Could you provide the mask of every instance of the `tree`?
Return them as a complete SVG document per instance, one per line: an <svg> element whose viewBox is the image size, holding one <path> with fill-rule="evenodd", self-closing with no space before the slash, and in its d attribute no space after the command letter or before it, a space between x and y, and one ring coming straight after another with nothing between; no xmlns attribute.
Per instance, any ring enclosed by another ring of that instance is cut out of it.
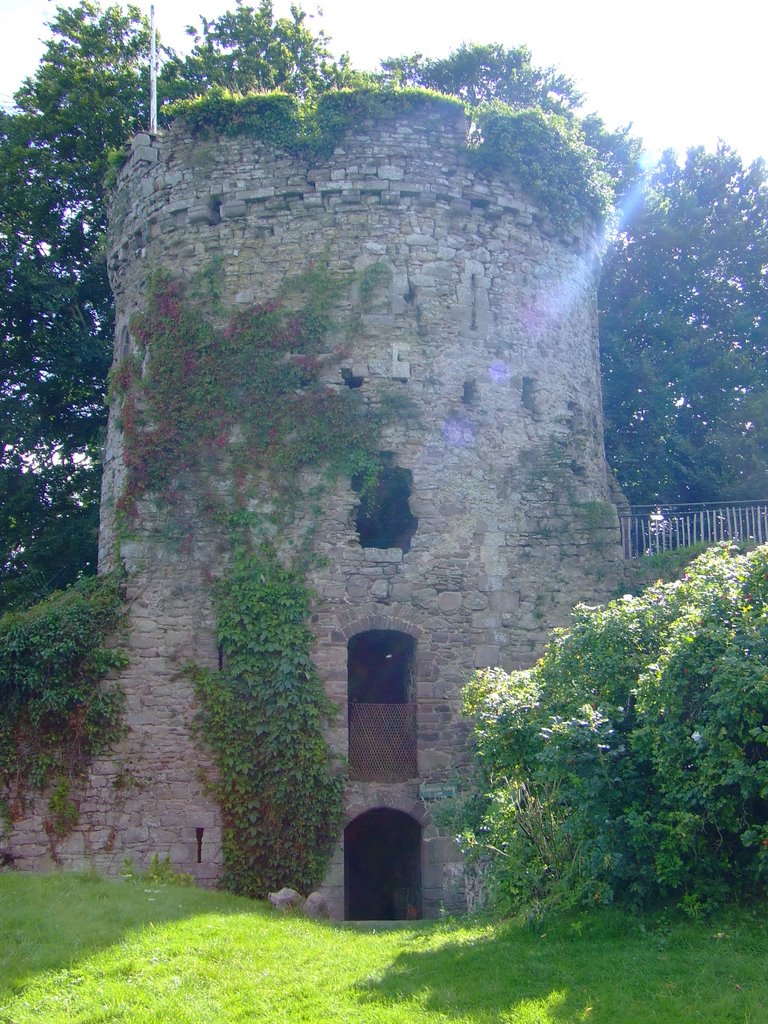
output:
<svg viewBox="0 0 768 1024"><path fill-rule="evenodd" d="M271 0L261 0L257 8L244 5L241 0L237 0L236 8L211 21L201 17L199 34L191 25L186 31L196 40L191 53L183 58L171 54L163 67L160 87L163 98L173 100L201 94L214 85L242 94L254 91L283 91L302 99L310 99L325 91L349 84L353 78L346 55L337 62L328 49L329 41L321 30L316 36L306 25L306 14L300 7L292 6L290 17L274 19Z"/></svg>
<svg viewBox="0 0 768 1024"><path fill-rule="evenodd" d="M641 503L763 498L768 492L768 264L768 181L762 160L747 168L733 151L722 145L714 154L692 148L682 168L670 152L664 156L606 257L600 291L602 364L608 457L629 500Z"/></svg>
<svg viewBox="0 0 768 1024"><path fill-rule="evenodd" d="M571 628L554 631L544 656L533 669L508 675L499 669L477 672L465 693L465 709L473 719L480 782L487 798L485 816L464 835L470 854L479 849L492 856L496 896L503 907L537 909L622 902L641 907L671 901L694 913L733 896L764 898L768 884L768 682L768 546L743 556L728 548L712 549L692 563L682 583L654 585L637 598L626 597L603 608L576 607Z"/></svg>
<svg viewBox="0 0 768 1024"><path fill-rule="evenodd" d="M473 107L498 100L516 109L539 108L547 112L561 114L575 111L583 100L572 79L558 73L553 68L539 69L532 64L531 53L526 46L509 49L497 44L464 44L445 58L430 61L419 54L395 58L382 62L382 68L387 77L401 85L413 85L457 96Z"/></svg>
<svg viewBox="0 0 768 1024"><path fill-rule="evenodd" d="M95 569L100 474L99 451L106 415L104 396L113 330L112 300L103 259L106 206L103 183L112 151L148 122L149 70L149 27L137 7L102 6L95 0L81 0L74 8L58 10L50 26L52 32L37 72L16 92L16 111L0 114L0 276L5 292L0 317L0 610L26 603ZM263 0L257 9L241 5L204 26L192 55L183 60L168 51L160 91L166 99L198 93L214 82L238 89L281 88L306 97L345 81L349 68L330 59L323 35L312 36L298 7L289 18L274 20L270 0Z"/></svg>
<svg viewBox="0 0 768 1024"><path fill-rule="evenodd" d="M102 251L106 217L102 188L109 148L117 146L145 119L147 26L136 7L100 9L98 4L83 0L75 8L59 11L51 25L52 34L37 73L16 92L17 111L3 114L0 124L0 267L4 296L0 317L2 360L0 367L0 552L0 608L27 602L95 568L99 489L99 444L106 416L103 400L104 384L111 356L112 306Z"/></svg>

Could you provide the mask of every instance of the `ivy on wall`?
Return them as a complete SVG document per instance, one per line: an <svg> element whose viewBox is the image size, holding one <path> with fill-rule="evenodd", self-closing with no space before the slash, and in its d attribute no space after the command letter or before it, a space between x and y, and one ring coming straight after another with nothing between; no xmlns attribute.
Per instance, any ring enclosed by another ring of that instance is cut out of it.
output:
<svg viewBox="0 0 768 1024"><path fill-rule="evenodd" d="M613 199L613 189L609 176L601 167L596 153L587 143L580 127L563 117L537 109L514 110L502 103L495 102L479 108L475 113L478 141L474 156L478 164L511 173L549 213L552 220L558 227L566 229L579 223L585 216L599 221L606 216Z"/></svg>
<svg viewBox="0 0 768 1024"><path fill-rule="evenodd" d="M284 150L299 158L312 160L329 156L342 138L364 120L388 120L423 108L463 111L463 101L429 90L411 87L395 91L373 87L335 90L321 95L316 101L302 104L294 97L279 92L242 95L214 86L201 97L169 104L165 111L169 118L182 117L192 133L199 137L212 134L237 135L246 134Z"/></svg>
<svg viewBox="0 0 768 1024"><path fill-rule="evenodd" d="M0 815L8 826L21 814L27 791L52 787L47 824L58 836L75 826L79 815L71 793L78 779L82 778L92 757L106 750L121 734L122 691L115 685L103 685L108 673L127 664L124 654L106 645L106 637L115 630L121 616L122 594L121 580L114 574L84 580L65 591L58 592L28 610L6 614L0 621Z"/></svg>
<svg viewBox="0 0 768 1024"><path fill-rule="evenodd" d="M132 328L140 349L117 365L111 379L111 394L121 399L121 416L128 480L117 506L129 520L135 516L139 499L149 492L169 500L179 488L188 487L188 475L214 470L242 483L257 470L267 472L273 492L290 493L300 467L324 465L330 476L373 471L379 426L376 417L366 410L359 396L345 388L329 388L319 378L325 362L339 360L340 349L322 353L340 283L330 275L315 269L286 285L286 293L301 291L305 301L298 312L279 300L263 303L236 314L223 331L217 331L199 306L188 300L182 283L159 274L150 282L148 311L134 319Z"/></svg>
<svg viewBox="0 0 768 1024"><path fill-rule="evenodd" d="M288 520L299 496L298 471L304 467L324 468L328 482L345 473L376 482L379 421L353 389L327 386L321 378L325 363L339 363L340 349L326 350L329 331L341 332L331 315L343 286L353 283L315 267L286 283L280 298L236 313L223 330L215 328L201 303L180 282L158 273L150 284L147 310L131 324L137 349L114 369L111 392L120 402L127 479L119 503L125 529L137 520L140 499L150 497L165 503L169 517L184 503L197 498L196 522L231 530L232 545L224 576L214 587L222 671L189 669L201 704L199 731L213 754L218 777L212 785L224 818L225 883L234 891L258 897L285 884L307 891L319 882L340 824L342 783L333 773L322 721L333 712L310 656L309 597L300 568L285 566L267 537L275 531L254 509L265 495L271 508Z"/></svg>
<svg viewBox="0 0 768 1024"><path fill-rule="evenodd" d="M213 754L219 777L213 788L224 818L223 845L226 885L236 892L259 897L286 884L308 893L320 882L341 822L341 779L332 773L329 751L322 734L322 722L333 710L309 653L313 638L306 624L309 614L308 597L301 572L283 566L271 545L264 543L257 547L239 545L224 580L218 585L218 637L222 659L222 671L193 670L193 681L202 706L198 724Z"/></svg>

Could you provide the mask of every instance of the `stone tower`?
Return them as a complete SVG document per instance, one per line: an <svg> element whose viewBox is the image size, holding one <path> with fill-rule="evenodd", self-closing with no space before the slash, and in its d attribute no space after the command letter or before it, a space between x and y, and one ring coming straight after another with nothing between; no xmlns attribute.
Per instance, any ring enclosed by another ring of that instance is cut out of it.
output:
<svg viewBox="0 0 768 1024"><path fill-rule="evenodd" d="M316 664L339 714L328 730L329 743L350 764L345 799L346 823L323 886L335 917L400 917L462 906L462 868L453 840L433 823L434 800L467 784L466 726L459 714L460 689L478 666L525 667L540 653L547 630L566 622L574 602L611 597L620 576L621 550L603 446L596 321L594 240L589 231L561 238L513 179L476 169L467 152L465 117L445 104L426 101L419 111L357 125L328 158L310 165L247 136L198 138L180 121L160 137L136 136L113 203L108 258L116 302L116 359L132 349L131 318L146 305L148 276L159 267L189 281L212 260L220 267L222 308L229 312L275 298L287 277L321 261L350 282L339 302L339 316L355 317L351 350L324 373L329 388L355 388L372 404L392 395L410 410L384 427L383 520L367 518L354 487L345 479L324 496L314 543L323 565L310 571ZM111 870L126 855L142 862L156 852L205 882L220 873L220 817L199 776L208 759L189 731L194 699L178 667L190 658L215 667L214 612L207 577L223 556L215 528L201 522L184 549L166 540L153 502L143 501L134 533L119 548L129 574L129 667L123 675L130 731L114 757L96 762L81 807L81 827L58 851L65 864L87 859ZM103 494L101 558L106 567L115 559L114 507L126 480L119 409L110 420ZM360 298L360 273L381 266L364 301ZM129 764L131 787L115 785Z"/></svg>

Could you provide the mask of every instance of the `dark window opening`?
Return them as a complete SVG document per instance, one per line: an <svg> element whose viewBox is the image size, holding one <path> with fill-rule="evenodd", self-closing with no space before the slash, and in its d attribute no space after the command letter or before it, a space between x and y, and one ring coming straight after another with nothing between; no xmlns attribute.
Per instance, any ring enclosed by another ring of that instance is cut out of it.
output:
<svg viewBox="0 0 768 1024"><path fill-rule="evenodd" d="M462 402L467 405L472 405L476 403L478 398L478 391L476 382L473 380L464 381L463 387Z"/></svg>
<svg viewBox="0 0 768 1024"><path fill-rule="evenodd" d="M408 470L383 462L375 486L364 492L357 510L355 522L361 546L368 548L399 548L404 552L409 552L412 538L418 528L418 519L411 514L408 502L412 489L412 473ZM357 492L362 492L364 480L360 474L352 477L352 486Z"/></svg>
<svg viewBox="0 0 768 1024"><path fill-rule="evenodd" d="M421 827L416 820L401 811L379 808L364 813L348 824L344 833L345 861L345 919L350 920L399 920L421 918Z"/></svg>
<svg viewBox="0 0 768 1024"><path fill-rule="evenodd" d="M349 368L341 368L341 374L342 378L347 387L354 389L362 387L365 378L361 376L355 376Z"/></svg>
<svg viewBox="0 0 768 1024"><path fill-rule="evenodd" d="M527 376L523 376L522 381L522 404L527 410L533 413L537 412L535 379Z"/></svg>
<svg viewBox="0 0 768 1024"><path fill-rule="evenodd" d="M394 630L370 630L356 635L348 641L348 696L350 701L380 703L406 703L411 699L413 671L416 644L414 638L408 634Z"/></svg>
<svg viewBox="0 0 768 1024"><path fill-rule="evenodd" d="M220 197L214 195L209 197L208 203L209 215L209 225L215 225L221 223L221 214L222 202Z"/></svg>
<svg viewBox="0 0 768 1024"><path fill-rule="evenodd" d="M413 670L417 645L410 635L394 630L370 630L352 637L348 644L348 697L349 777L361 781L404 781L417 777L417 752Z"/></svg>

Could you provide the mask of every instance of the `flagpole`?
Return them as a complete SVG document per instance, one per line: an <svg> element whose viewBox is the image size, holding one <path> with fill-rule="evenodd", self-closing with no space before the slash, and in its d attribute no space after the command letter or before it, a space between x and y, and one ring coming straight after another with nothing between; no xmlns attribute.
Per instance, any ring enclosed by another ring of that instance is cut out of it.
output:
<svg viewBox="0 0 768 1024"><path fill-rule="evenodd" d="M150 33L151 37L150 50L150 106L149 129L150 133L157 133L157 61L156 38L155 13L154 5L150 6Z"/></svg>

